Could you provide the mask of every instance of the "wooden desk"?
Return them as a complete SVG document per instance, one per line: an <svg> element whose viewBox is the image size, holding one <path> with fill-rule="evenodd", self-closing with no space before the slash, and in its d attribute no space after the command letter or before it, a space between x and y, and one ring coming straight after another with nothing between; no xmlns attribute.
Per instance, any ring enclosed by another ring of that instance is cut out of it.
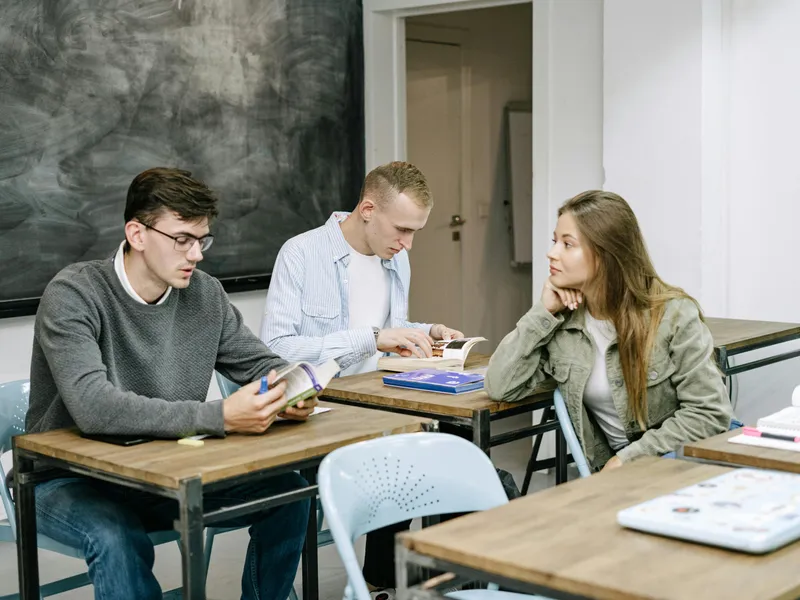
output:
<svg viewBox="0 0 800 600"><path fill-rule="evenodd" d="M178 500L180 517L175 528L181 535L183 570L183 599L204 599L203 526L317 495L316 470L323 457L338 447L384 435L419 431L430 424L427 419L347 406L334 406L332 411L312 416L306 423L279 422L275 424L262 436L231 435L224 439L206 439L203 447L182 446L175 441L155 441L136 446L124 447L84 439L74 430L60 430L14 437L14 479L18 529L18 559L21 599L39 599L39 588L34 487L37 483L62 475L68 471ZM209 512L203 511L203 493L287 472L299 469L309 483L306 488ZM316 530L316 506L311 502L308 531L303 554L303 575L304 597L312 600L317 597ZM51 470L34 470L34 462Z"/></svg>
<svg viewBox="0 0 800 600"><path fill-rule="evenodd" d="M682 457L690 459L700 460L738 467L751 467L800 473L800 452L770 448L729 443L727 440L731 437L741 434L741 430L728 432L700 441L687 444L682 448Z"/></svg>
<svg viewBox="0 0 800 600"><path fill-rule="evenodd" d="M490 399L484 390L457 395L442 394L385 386L381 380L388 372L378 371L334 379L323 392L323 396L327 401L425 417L453 425L469 432L473 442L489 455L491 447L556 430L556 459L538 461L535 450L528 472L550 467L556 467L557 482L566 481L567 450L553 411L547 409L541 423L492 436L490 426L492 421L551 407L555 382L547 382L527 398L513 403L497 402ZM468 357L466 369L488 366L489 356L472 352Z"/></svg>
<svg viewBox="0 0 800 600"><path fill-rule="evenodd" d="M533 393L530 397L513 403L497 402L490 399L485 391L481 390L458 395L440 394L422 391L385 386L381 380L388 372L379 371L334 379L323 392L324 398L329 401L427 417L472 429L474 443L486 451L492 446L514 440L490 437L489 425L491 421L544 408L552 404L552 395L555 388L554 383L547 383ZM489 356L473 353L468 358L466 368L488 366Z"/></svg>
<svg viewBox="0 0 800 600"><path fill-rule="evenodd" d="M800 356L800 350L785 353L731 367L728 361L728 357L800 338L800 324L760 321L713 318L708 317L706 321L712 334L716 351L718 364L725 375L729 376L777 362Z"/></svg>
<svg viewBox="0 0 800 600"><path fill-rule="evenodd" d="M624 529L616 523L616 513L621 509L726 472L726 467L654 458L636 461L619 469L575 481L528 496L492 510L463 517L413 533L398 535L398 599L431 598L431 592L409 585L407 566L411 564L452 572L465 577L494 582L525 593L539 593L552 598L644 599L764 600L800 597L800 542L763 556L754 556Z"/></svg>

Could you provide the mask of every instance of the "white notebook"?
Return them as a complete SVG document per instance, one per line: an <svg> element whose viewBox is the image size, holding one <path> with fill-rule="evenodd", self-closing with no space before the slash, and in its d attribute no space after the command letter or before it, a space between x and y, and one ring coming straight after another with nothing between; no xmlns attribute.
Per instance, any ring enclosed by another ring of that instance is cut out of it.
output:
<svg viewBox="0 0 800 600"><path fill-rule="evenodd" d="M728 438L728 442L738 444L763 447L800 452L800 443L793 442L763 437L749 436L742 434Z"/></svg>
<svg viewBox="0 0 800 600"><path fill-rule="evenodd" d="M758 419L757 428L762 431L767 433L788 434L800 434L800 385L794 389L792 396L792 405L777 412Z"/></svg>
<svg viewBox="0 0 800 600"><path fill-rule="evenodd" d="M790 406L770 415L758 419L757 426L759 430L772 433L800 433L800 406Z"/></svg>
<svg viewBox="0 0 800 600"><path fill-rule="evenodd" d="M660 535L756 554L768 552L800 538L800 475L767 470L740 468L620 511L617 516L618 523L626 527Z"/></svg>

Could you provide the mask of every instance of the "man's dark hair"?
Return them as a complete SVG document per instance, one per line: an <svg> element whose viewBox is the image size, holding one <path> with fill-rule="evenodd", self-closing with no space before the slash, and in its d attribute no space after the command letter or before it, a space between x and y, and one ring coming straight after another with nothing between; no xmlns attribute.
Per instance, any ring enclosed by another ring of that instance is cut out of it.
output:
<svg viewBox="0 0 800 600"><path fill-rule="evenodd" d="M153 168L141 173L134 178L128 190L124 217L126 222L136 220L151 227L165 212L175 212L183 221L196 221L206 218L211 222L218 214L216 195L202 182L191 177L191 172L170 168Z"/></svg>

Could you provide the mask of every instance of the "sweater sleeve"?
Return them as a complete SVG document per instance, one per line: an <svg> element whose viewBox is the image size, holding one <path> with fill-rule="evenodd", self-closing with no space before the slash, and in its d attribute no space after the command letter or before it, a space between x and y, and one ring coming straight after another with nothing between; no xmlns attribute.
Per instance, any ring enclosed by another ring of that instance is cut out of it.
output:
<svg viewBox="0 0 800 600"><path fill-rule="evenodd" d="M279 369L288 363L272 351L245 325L241 313L231 302L219 283L217 282L221 296L220 302L225 313L216 364L216 369L229 379L241 385L245 385L268 373L273 369Z"/></svg>

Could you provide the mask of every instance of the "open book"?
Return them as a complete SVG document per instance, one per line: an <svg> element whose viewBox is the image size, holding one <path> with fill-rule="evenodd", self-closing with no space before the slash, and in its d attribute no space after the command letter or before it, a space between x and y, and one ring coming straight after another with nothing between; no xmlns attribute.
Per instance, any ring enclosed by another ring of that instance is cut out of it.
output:
<svg viewBox="0 0 800 600"><path fill-rule="evenodd" d="M330 382L340 370L338 363L332 359L322 364L315 366L306 362L292 363L277 372L275 383L283 380L287 382L286 396L289 400L286 406L293 406L302 400L309 398L321 392Z"/></svg>
<svg viewBox="0 0 800 600"><path fill-rule="evenodd" d="M472 337L449 340L441 340L434 342L432 349L432 357L428 358L392 356L381 357L378 361L378 369L387 371L400 372L407 372L422 369L435 369L442 370L463 371L468 354L475 344L487 340L482 337Z"/></svg>

